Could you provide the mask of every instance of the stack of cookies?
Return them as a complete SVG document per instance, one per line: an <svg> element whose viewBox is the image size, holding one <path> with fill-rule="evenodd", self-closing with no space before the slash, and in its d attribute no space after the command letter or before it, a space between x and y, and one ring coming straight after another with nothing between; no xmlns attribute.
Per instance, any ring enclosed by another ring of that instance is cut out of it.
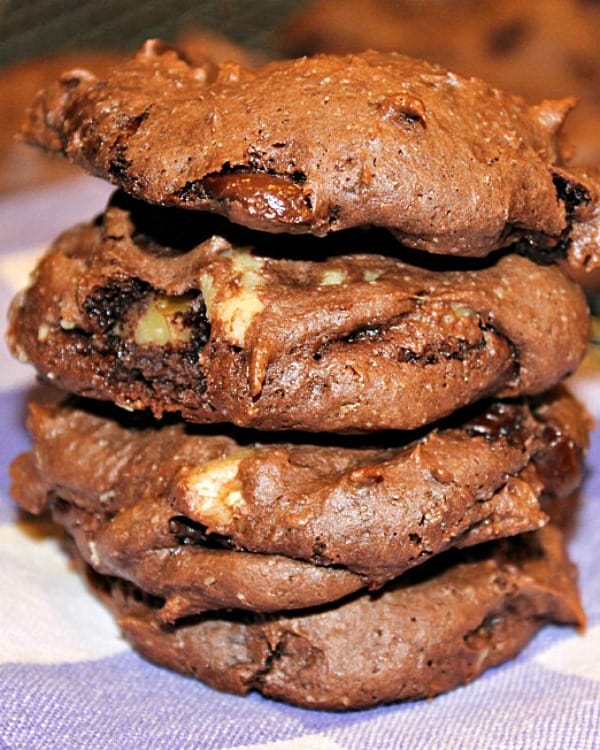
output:
<svg viewBox="0 0 600 750"><path fill-rule="evenodd" d="M584 410L558 383L576 368L585 351L590 322L582 293L553 260L591 267L598 265L598 177L563 164L557 138L571 101L536 105L401 55L373 53L272 63L252 72L230 64L191 66L177 51L149 41L135 58L100 80L84 70L73 70L37 97L24 130L27 141L59 153L119 187L97 221L67 230L54 244L12 307L9 338L14 354L71 396L61 405L32 405L28 422L35 447L13 463L13 491L20 505L35 514L48 510L65 530L92 586L115 612L124 634L144 656L225 690L244 694L252 689L302 706L340 709L432 695L470 681L485 669L514 656L546 621L582 625L584 617L558 525L547 521L579 484L590 424Z"/></svg>

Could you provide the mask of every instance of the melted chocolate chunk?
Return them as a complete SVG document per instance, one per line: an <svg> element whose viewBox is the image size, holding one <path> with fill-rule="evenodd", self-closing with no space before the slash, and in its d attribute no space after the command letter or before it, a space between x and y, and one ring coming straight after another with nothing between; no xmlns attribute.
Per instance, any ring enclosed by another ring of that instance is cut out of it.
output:
<svg viewBox="0 0 600 750"><path fill-rule="evenodd" d="M568 213L571 217L579 207L583 204L589 203L591 199L590 193L585 185L574 180L570 180L561 175L555 174L553 178L559 197L565 204Z"/></svg>
<svg viewBox="0 0 600 750"><path fill-rule="evenodd" d="M250 215L292 224L304 224L310 221L312 215L310 194L301 186L306 179L297 180L288 177L257 172L232 172L207 176L202 183L208 196L217 200L238 204Z"/></svg>
<svg viewBox="0 0 600 750"><path fill-rule="evenodd" d="M487 442L493 443L504 437L511 445L515 446L522 442L522 435L520 415L520 409L513 405L505 403L494 403L474 419L468 422L465 427L467 434L473 437L484 437Z"/></svg>
<svg viewBox="0 0 600 750"><path fill-rule="evenodd" d="M581 478L582 470L582 449L568 435L564 435L555 425L547 424L544 429L542 435L547 445L546 450L533 458L537 471L544 485L545 494L550 497L563 497L573 490Z"/></svg>

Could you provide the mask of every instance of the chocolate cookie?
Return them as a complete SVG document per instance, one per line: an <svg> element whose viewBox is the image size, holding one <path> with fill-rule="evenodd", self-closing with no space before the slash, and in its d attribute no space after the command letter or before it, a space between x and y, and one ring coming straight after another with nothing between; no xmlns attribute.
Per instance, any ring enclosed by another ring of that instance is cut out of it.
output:
<svg viewBox="0 0 600 750"><path fill-rule="evenodd" d="M589 315L582 293L557 267L540 266L525 258L509 254L494 265L474 271L433 270L373 254L337 255L323 262L285 260L252 254L247 245L264 242L261 235L241 231L229 242L230 224L221 220L218 236L209 215L148 206L119 196L97 224L77 227L61 236L36 272L34 284L13 304L9 337L13 352L22 360L30 359L41 374L60 387L83 395L115 401L126 408L151 408L156 415L175 410L193 422L228 422L265 429L297 429L317 431L412 429L439 418L482 397L542 392L573 371L583 357L589 336ZM338 238L376 250L373 239L359 232ZM284 252L287 246L279 236L272 238Z"/></svg>
<svg viewBox="0 0 600 750"><path fill-rule="evenodd" d="M551 526L531 535L524 535L448 557L443 555L375 595L363 594L329 607L301 613L258 616L238 613L200 616L166 627L160 619L160 601L149 600L118 580L91 575L92 585L115 613L123 633L144 656L160 664L195 677L218 689L243 694L255 689L268 696L310 708L340 709L361 708L381 703L432 696L470 681L487 669L515 656L544 624L549 622L582 625L585 619L576 589L574 568L565 555L560 532Z"/></svg>
<svg viewBox="0 0 600 750"><path fill-rule="evenodd" d="M388 436L390 447L324 446L282 442L272 435L269 443L241 444L229 437L201 434L182 424L144 424L138 415L116 419L73 405L31 407L29 424L34 450L13 464L14 494L25 509L38 513L51 507L55 520L69 531L86 561L99 572L128 579L146 591L167 600L163 615L172 619L210 609L237 608L267 611L301 608L332 601L367 585L373 588L453 546L467 546L541 527L547 521L539 500L564 499L579 484L589 422L582 408L562 389L534 404L497 402L478 409L466 419L426 433L419 440Z"/></svg>
<svg viewBox="0 0 600 750"><path fill-rule="evenodd" d="M212 210L258 230L322 234L347 227L373 225L390 228L403 243L437 253L481 256L523 238L541 249L569 246L572 225L582 222L596 230L599 222L592 199L599 179L565 170L556 138L572 100L548 102L533 107L474 78L464 79L436 66L399 55L372 52L346 57L323 56L271 63L253 72L232 65L192 67L175 51L152 40L128 63L101 80L81 69L68 73L36 99L24 130L25 139L52 152L61 152L96 175L102 176L139 198L156 203ZM600 264L599 246L589 229L585 231L588 265Z"/></svg>

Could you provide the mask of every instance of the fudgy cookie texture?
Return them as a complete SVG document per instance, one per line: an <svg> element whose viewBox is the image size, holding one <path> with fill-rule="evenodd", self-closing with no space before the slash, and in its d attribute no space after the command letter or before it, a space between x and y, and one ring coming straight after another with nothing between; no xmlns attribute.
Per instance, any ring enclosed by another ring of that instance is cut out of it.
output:
<svg viewBox="0 0 600 750"><path fill-rule="evenodd" d="M37 270L31 287L14 301L8 340L19 359L32 361L41 375L63 389L137 409L150 408L157 415L175 410L192 422L224 422L272 430L357 431L392 428L412 430L485 396L541 393L574 370L582 359L589 337L589 315L582 292L555 266L542 266L512 253L480 270L436 270L373 254L339 254L321 262L267 257L252 253L247 245L261 245L263 236L242 230L232 235L231 224L207 214L148 206L120 195L96 224L77 227L61 236ZM352 245L376 250L375 240L358 232L337 236ZM290 245L279 234L270 240L285 255Z"/></svg>
<svg viewBox="0 0 600 750"><path fill-rule="evenodd" d="M600 96L597 88L600 75L600 51L597 41L600 30L600 11L598 3L584 0L530 0L526 3L515 0L359 0L353 3L352 14L344 0L316 0L301 5L300 10L278 36L284 53L294 56L323 52L343 54L371 49L400 52L433 61L464 75L476 75L496 86L521 95L533 102L549 97L576 95L579 100L576 110L566 123L565 131L579 158L600 163Z"/></svg>
<svg viewBox="0 0 600 750"><path fill-rule="evenodd" d="M101 79L80 68L65 74L35 100L23 132L27 140L52 152L60 152L90 171L115 183L134 196L154 203L212 210L252 228L276 232L309 232L319 235L352 226L375 225L389 228L406 244L438 253L481 256L522 238L535 244L540 250L568 248L589 267L599 264L597 176L567 170L559 152L558 133L573 100L548 101L533 107L478 80L462 78L439 67L400 55L372 52L346 57L322 56L270 63L252 72L230 64L194 67L175 51L150 40L133 60ZM574 225L584 225L575 244L571 235Z"/></svg>
<svg viewBox="0 0 600 750"><path fill-rule="evenodd" d="M270 697L311 708L339 709L364 708L375 704L431 696L471 681L485 670L515 656L542 626L549 622L583 625L584 617L575 582L575 572L564 551L561 532L551 525L538 532L440 557L374 595L362 593L333 606L297 613L255 616L235 612L203 615L168 626L159 619L160 603L119 580L90 574L91 585L114 612L125 636L147 659L197 678L218 689L243 694L255 689Z"/></svg>
<svg viewBox="0 0 600 750"><path fill-rule="evenodd" d="M72 534L83 558L99 572L127 579L147 592L167 600L160 615L171 620L210 609L237 608L264 611L295 609L326 603L364 587L376 587L453 546L463 547L539 528L548 520L539 503L565 499L579 484L590 424L583 408L565 391L560 389L531 404L495 402L418 438L387 435L387 447L327 446L285 441L275 435L267 442L243 444L231 437L202 434L180 422L160 426L115 410L111 417L92 410L98 405L31 406L29 424L34 449L13 464L13 493L23 508L36 513L51 509L55 520Z"/></svg>

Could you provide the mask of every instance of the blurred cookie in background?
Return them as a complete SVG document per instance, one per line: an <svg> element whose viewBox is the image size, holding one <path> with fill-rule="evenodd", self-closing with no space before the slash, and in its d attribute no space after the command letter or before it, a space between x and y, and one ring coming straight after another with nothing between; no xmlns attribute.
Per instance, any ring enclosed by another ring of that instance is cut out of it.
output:
<svg viewBox="0 0 600 750"><path fill-rule="evenodd" d="M322 52L340 53L359 52L369 48L385 51L398 51L439 63L458 73L478 76L501 88L520 94L531 101L573 95L580 99L580 104L570 118L566 131L567 139L576 145L577 161L600 163L600 101L600 47L597 41L600 30L600 4L583 0L534 0L524 3L513 0L360 0L352 5L352 14L344 0L316 0L303 8L291 21L282 34L284 52L292 56Z"/></svg>
<svg viewBox="0 0 600 750"><path fill-rule="evenodd" d="M213 31L198 27L182 30L176 37L176 46L183 51L192 62L203 56L209 57L216 63L233 62L247 68L257 67L267 61L267 56L253 50L248 49L238 44L226 36Z"/></svg>

